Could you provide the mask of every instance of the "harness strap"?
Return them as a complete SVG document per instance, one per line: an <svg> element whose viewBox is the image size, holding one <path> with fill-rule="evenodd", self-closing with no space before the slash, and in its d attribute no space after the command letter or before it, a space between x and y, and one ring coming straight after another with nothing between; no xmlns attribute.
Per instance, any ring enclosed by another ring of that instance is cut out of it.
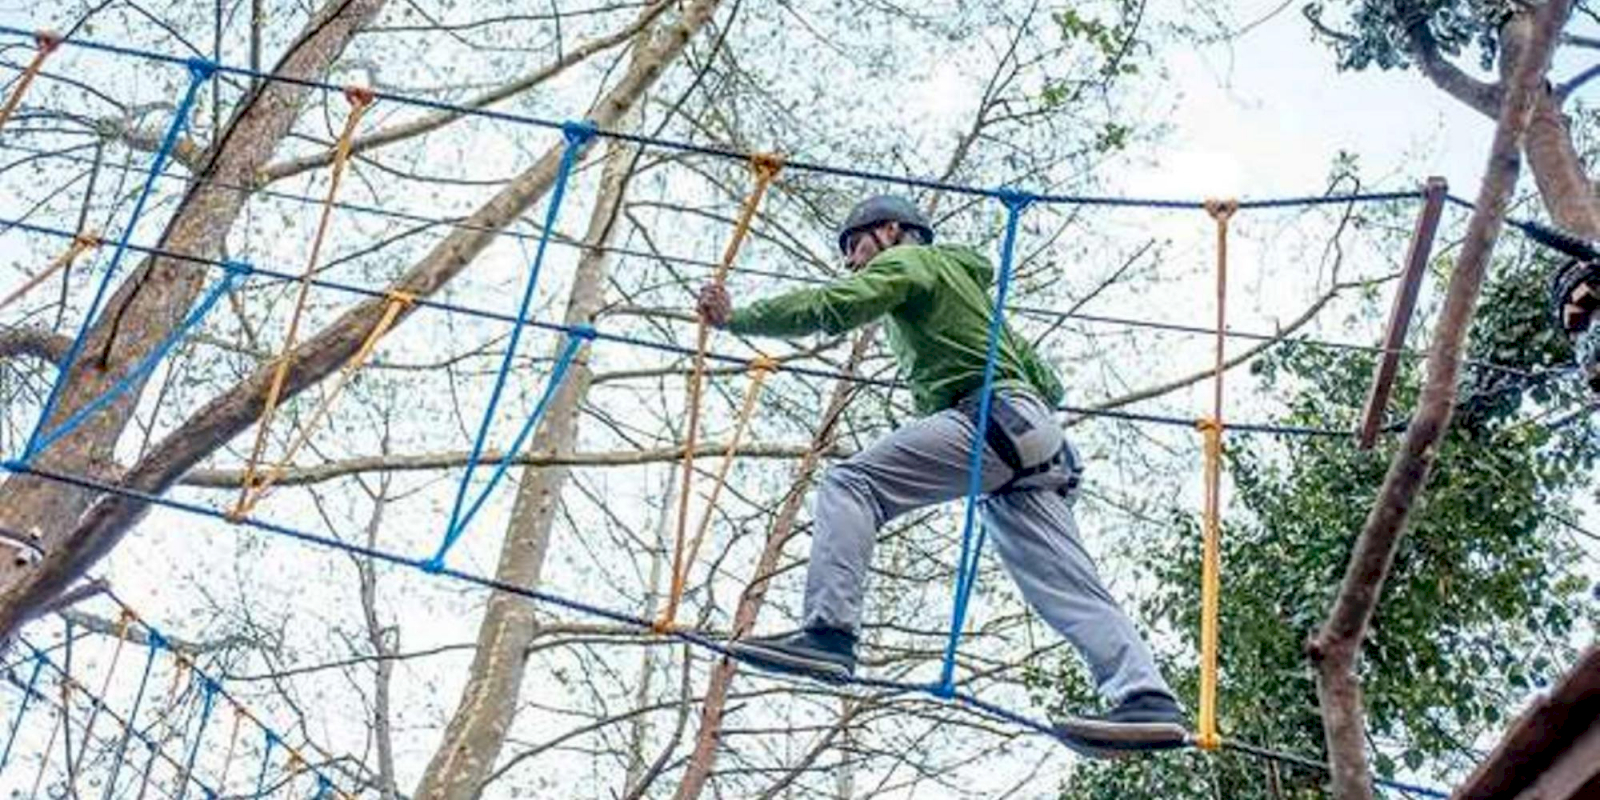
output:
<svg viewBox="0 0 1600 800"><path fill-rule="evenodd" d="M1071 458L1068 446L1064 440L1057 452L1045 461L1034 465L1024 466L1014 438L1033 430L1034 425L999 392L991 397L990 415L984 434L985 442L1012 472L1011 477L1001 486L990 492L988 496L998 496L1017 489L1017 485L1023 480L1049 472L1067 463ZM957 406L976 427L978 414L978 393L972 393L958 401ZM1076 488L1079 480L1075 471L1067 469L1067 482L1060 490L1063 495Z"/></svg>

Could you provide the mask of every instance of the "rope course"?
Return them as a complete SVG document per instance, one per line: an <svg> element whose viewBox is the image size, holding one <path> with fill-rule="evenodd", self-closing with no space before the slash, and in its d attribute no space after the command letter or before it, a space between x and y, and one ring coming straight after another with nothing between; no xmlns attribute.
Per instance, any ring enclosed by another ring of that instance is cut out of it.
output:
<svg viewBox="0 0 1600 800"><path fill-rule="evenodd" d="M39 52L0 112L2 126L48 54L62 44L188 68L190 80L152 161L127 221L21 456L0 463L2 470L229 523L537 601L646 630L727 656L724 640L675 622L688 577L765 381L775 370L895 389L900 383L842 372L781 364L763 353L753 360L712 351L710 326L700 318L694 348L531 317L538 280L572 174L595 137L666 150L746 162L754 177L720 261L710 280L720 286L732 270L756 213L781 169L993 199L1004 208L1005 223L976 417L950 627L937 683L928 684L859 677L841 683L899 694L923 694L1054 737L1055 727L981 699L960 687L955 667L986 532L977 520L981 491L982 439L990 416L996 364L1008 310L1216 336L1212 414L1200 419L1063 405L1070 414L1200 428L1205 443L1199 727L1190 744L1211 751L1223 749L1325 771L1321 763L1224 739L1217 728L1218 609L1220 592L1220 475L1224 432L1353 438L1354 431L1257 423L1223 423L1223 378L1227 338L1277 339L1226 329L1227 240L1230 221L1240 210L1419 200L1418 190L1220 201L1031 193L1008 187L988 188L882 173L684 142L375 90L345 87L88 39L62 40L38 34ZM691 358L670 594L659 617L649 619L452 568L446 559L532 434L584 345L599 340ZM475 308L385 288L364 287L320 277L320 252L336 207L431 224L465 224L346 203L336 198L361 118L378 101L559 131L564 143L519 305L513 313ZM283 475L344 389L403 315L422 308L510 324L510 334L439 546L429 557L418 557L352 543L250 516L258 503ZM203 320L221 296L252 275L296 283L296 302L271 377L238 499L229 511L40 466L35 456L137 385ZM297 276L237 261L200 258L131 242L132 233L186 126L202 84L220 73L344 94L351 106L334 148L328 191L320 200L273 191L267 195L321 204L321 213L305 267ZM1216 223L1217 319L1215 329L1008 307L1021 216L1036 204L1207 211ZM61 731L69 732L70 690L92 703L79 758L101 713L123 726L106 795L111 798L130 739L138 738L149 751L143 779L158 756L180 769L176 800L185 800L191 782L209 799L219 794L193 776L199 752L219 701L235 712L217 787L225 790L243 719L254 723L265 735L255 791L263 791L274 753L282 750L289 775L312 774L318 797L351 797L130 609L118 599L123 613L107 687L131 624L147 630L148 653L130 713L120 718L32 643L33 663L20 705L0 758L3 769L44 667L62 676ZM168 336L95 398L52 427L50 421L119 265L129 251L175 259L222 272ZM266 445L293 367L300 322L313 286L384 301L381 314L279 459L264 468ZM689 510L703 383L710 362L748 367L750 376L730 443L717 472L700 524L689 537ZM530 328L563 334L542 395L481 487L474 483L523 332ZM181 764L167 757L135 724L160 650L176 658L168 705L172 705L186 673L200 705L174 729L189 746ZM99 244L99 236L2 218L0 227L71 240L66 252L0 303L1 309ZM1378 777L1376 785L1442 798L1443 792ZM0 25L0 35L33 35ZM1507 220L1526 233L1540 226ZM1326 343L1334 346L1375 351L1382 348ZM1480 367L1529 374L1491 363Z"/></svg>
<svg viewBox="0 0 1600 800"><path fill-rule="evenodd" d="M1075 320L1095 324L1174 333L1214 336L1214 328L1154 320L1008 304L1005 311L1009 314L1052 320ZM462 218L430 216L345 201L332 202L335 209L431 227L442 227L483 233L526 243L536 242L540 236L509 229L497 229L474 224ZM722 267L721 262L617 246L596 245L555 232L551 243L575 249L646 259L668 264L716 270ZM1384 353L1389 349L1382 346L1304 337L1286 341L1282 334L1230 329L1224 332L1226 338L1260 342L1288 341L1353 352ZM162 179L255 193L264 197L308 204L321 204L323 199L281 190L231 183L208 177L189 179L179 176L163 174ZM727 267L729 274L743 274L797 284L819 286L831 282L829 278L736 265ZM69 153L0 142L0 150L12 150L88 166L97 164L94 159ZM1470 368L1522 376L1529 375L1525 370L1480 359L1468 358L1463 363ZM1423 358L1427 353L1416 349L1399 348L1395 351L1408 358ZM126 165L101 163L99 169L126 172L134 169ZM1512 222L1528 229L1541 229L1536 223Z"/></svg>
<svg viewBox="0 0 1600 800"><path fill-rule="evenodd" d="M246 722L260 730L264 738L261 767L255 781L254 797L266 796L274 751L280 753L285 785L301 775L311 775L323 797L353 800L357 793L343 790L298 747L265 722L187 655L115 594L107 593L120 610L114 634L114 648L98 695L72 673L70 621L66 659L60 662L27 638L18 638L30 654L24 663L32 663L26 683L8 670L5 675L23 695L7 730L4 750L0 750L0 774L11 756L32 701L49 699L37 686L45 671L54 676L62 691L57 724L41 751L37 783L47 771L58 730L82 737L67 772L69 782L79 783L92 740L104 750L105 762L95 767L104 777L106 800L115 797L128 771L139 784L141 795L148 789L156 762L172 770L176 788L166 796L178 800L191 796L191 787L206 799L243 794L243 787L229 787L228 778L237 754L240 729ZM136 693L127 712L118 712L104 699L118 669L125 643L135 640L135 628L142 630L147 652ZM207 728L220 706L230 710L233 718L221 764L214 769L215 782L206 782L197 767ZM158 661L170 663L172 672L163 707L141 728L140 715ZM90 708L86 719L68 729L73 694ZM143 766L130 766L128 745L136 740L147 753ZM101 716L116 726L117 733L96 739L95 730ZM167 752L161 741L173 737L185 750L180 756ZM198 697L198 710L192 699L185 702L184 696ZM157 726L166 728L166 735L156 735ZM322 757L328 760L321 748L311 745ZM81 796L75 787L69 795Z"/></svg>

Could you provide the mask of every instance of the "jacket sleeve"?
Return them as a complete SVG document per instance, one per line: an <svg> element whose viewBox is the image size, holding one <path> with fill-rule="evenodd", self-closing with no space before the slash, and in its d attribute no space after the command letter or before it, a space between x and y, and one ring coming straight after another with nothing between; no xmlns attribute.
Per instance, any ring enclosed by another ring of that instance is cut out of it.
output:
<svg viewBox="0 0 1600 800"><path fill-rule="evenodd" d="M759 301L735 311L725 328L731 332L750 335L799 336L821 331L831 334L839 334L870 322L888 313L928 288L929 276L916 257L905 257L891 251L876 259L854 274L818 288L797 290Z"/></svg>

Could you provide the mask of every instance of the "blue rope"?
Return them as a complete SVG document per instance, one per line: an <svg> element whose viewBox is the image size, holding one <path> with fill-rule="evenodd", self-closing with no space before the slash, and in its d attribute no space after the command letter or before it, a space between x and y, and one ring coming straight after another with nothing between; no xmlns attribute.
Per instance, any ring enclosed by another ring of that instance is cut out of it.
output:
<svg viewBox="0 0 1600 800"><path fill-rule="evenodd" d="M548 405L559 388L578 351L585 341L593 340L594 330L586 328L570 332L547 381L545 390L532 413L528 417L510 447L506 449L496 465L496 469L471 505L451 527L437 553L423 565L427 571L436 571L443 566L443 558L458 539L508 470L512 461L545 413Z"/></svg>
<svg viewBox="0 0 1600 800"><path fill-rule="evenodd" d="M1004 308L1012 273L1015 245L1021 213L1034 201L1034 196L1008 190L1003 197L1007 215L995 299L992 307L983 377L969 463L969 477L954 605L949 636L945 650L940 682L936 688L941 697L953 694L955 660L970 596L970 583L975 578L981 540L974 542L973 532L982 480L982 460L985 448L985 431L990 417L993 383L1001 335L1004 328Z"/></svg>
<svg viewBox="0 0 1600 800"><path fill-rule="evenodd" d="M77 410L48 433L37 433L22 458L29 461L140 382L159 364L163 361L184 337L207 316L221 296L232 289L237 279L248 271L248 267L234 262L228 262L225 275L211 286L192 310L156 347L148 353L129 371L97 397Z"/></svg>
<svg viewBox="0 0 1600 800"><path fill-rule="evenodd" d="M180 781L180 789L176 800L183 800L187 793L188 781L192 778L194 763L203 740L207 724L212 713L216 696L219 686L207 676L199 675L202 688L202 707L199 721Z"/></svg>
<svg viewBox="0 0 1600 800"><path fill-rule="evenodd" d="M429 571L436 571L442 566L444 558L460 536L464 526L462 515L465 499L508 377L522 331L529 324L528 315L551 234L562 204L570 174L586 145L592 141L596 128L590 123L573 123L562 125L565 144L547 207L545 220L511 335L477 433L455 500L447 530L437 553L427 564Z"/></svg>
<svg viewBox="0 0 1600 800"><path fill-rule="evenodd" d="M124 761L129 738L134 734L136 718L150 678L157 649L161 640L152 634L149 638L146 662L127 721L126 730L118 745L113 761L111 776L107 780L104 800L111 800L116 786L116 782Z"/></svg>
<svg viewBox="0 0 1600 800"><path fill-rule="evenodd" d="M0 462L0 469L33 475L48 480L117 496L125 499L244 526L326 548L396 565L421 569L424 563L398 554L252 518L230 520L223 511L81 476L55 472L12 461ZM946 695L928 684L895 681L862 676L839 682L843 684L884 690L899 694L925 694L969 707L1030 730L1054 737L1058 736L1053 725L1004 708L968 693L953 691ZM653 621L534 589L445 567L434 574L643 629L650 629ZM723 641L693 630L675 629L664 635L724 656L731 655ZM274 734L269 730L269 756ZM1388 785L1378 778L1377 784Z"/></svg>
<svg viewBox="0 0 1600 800"><path fill-rule="evenodd" d="M36 655L34 661L34 666L24 691L23 698L19 706L11 727L4 750L0 752L0 770L4 769L17 736L25 713L35 693L35 688L43 663L43 657Z"/></svg>
<svg viewBox="0 0 1600 800"><path fill-rule="evenodd" d="M184 62L190 71L190 82L169 126L153 161L148 175L137 197L128 223L119 239L115 250L72 344L60 365L55 382L23 454L25 460L37 452L37 440L59 401L61 392L69 378L69 374L83 348L89 328L93 325L101 304L123 256L129 249L129 239L142 214L157 175L161 173L177 142L179 135L186 127L189 114L202 84L216 70L216 65L202 59L189 59Z"/></svg>
<svg viewBox="0 0 1600 800"><path fill-rule="evenodd" d="M1009 191L831 165L801 160L786 160L785 170L878 182L1005 201ZM463 116L469 116L562 131L568 123L493 109L475 107L383 91L373 91L375 99ZM753 154L736 150L612 130L594 129L594 135L633 144L747 163ZM1242 208L1270 208L1363 202L1381 202L1422 197L1420 190L1356 193L1337 195L1275 198L1241 201ZM1165 209L1202 209L1205 203L1201 200L1115 197L1064 194L1036 196L1041 203ZM344 87L326 82L289 76L223 63L206 62L211 68L225 74L331 92L342 92ZM63 44L162 63L187 64L195 59L88 39L67 39ZM0 26L0 34L31 38L35 32L8 26Z"/></svg>

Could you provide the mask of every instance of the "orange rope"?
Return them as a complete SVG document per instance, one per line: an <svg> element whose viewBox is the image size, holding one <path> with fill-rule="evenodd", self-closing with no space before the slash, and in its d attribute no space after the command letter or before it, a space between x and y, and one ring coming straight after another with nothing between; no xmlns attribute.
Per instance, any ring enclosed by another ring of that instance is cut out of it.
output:
<svg viewBox="0 0 1600 800"><path fill-rule="evenodd" d="M53 260L45 269L30 279L17 289L0 301L0 310L12 303L57 272L70 266L85 252L100 245L103 240L95 233L84 233L75 236L67 249Z"/></svg>
<svg viewBox="0 0 1600 800"><path fill-rule="evenodd" d="M1221 744L1217 723L1218 687L1218 655L1220 647L1220 483L1223 425L1223 379L1225 368L1227 237L1229 221L1238 208L1237 200L1207 200L1204 207L1216 222L1217 280L1216 310L1217 318L1212 415L1199 421L1198 426L1204 437L1204 493L1201 610L1201 653L1199 699L1199 720L1196 743L1201 749L1216 750Z"/></svg>
<svg viewBox="0 0 1600 800"><path fill-rule="evenodd" d="M682 572L674 571L667 606L653 626L659 631L670 630L676 623L676 614L686 585L688 568L694 563L703 540L708 530L721 492L741 441L751 419L765 379L777 368L777 361L763 355L750 363L751 380L747 388L733 434L728 444L717 473L695 536L689 545Z"/></svg>
<svg viewBox="0 0 1600 800"><path fill-rule="evenodd" d="M674 578L673 589L668 601L668 608L675 609L681 599L685 536L688 527L689 501L692 489L693 465L698 435L702 385L705 369L705 358L710 336L710 327L703 316L698 320L696 349L688 387L688 421L685 440L672 571ZM712 280L715 285L721 286L748 232L755 213L768 189L783 165L782 157L775 154L757 154L750 159L755 178L755 184L743 204L732 235ZM668 617L664 615L655 625L657 632L665 632L663 621Z"/></svg>
<svg viewBox="0 0 1600 800"><path fill-rule="evenodd" d="M45 60L61 43L60 35L50 31L40 31L35 34L35 41L37 52L32 60L22 73L17 85L0 110L0 129L4 126L20 103L21 98L42 69Z"/></svg>
<svg viewBox="0 0 1600 800"><path fill-rule="evenodd" d="M308 442L313 432L330 410L334 402L358 370L368 361L381 338L387 333L402 311L415 303L415 296L400 292L390 292L384 312L355 354L346 362L332 388L323 397L314 411L300 429L296 437L281 457L266 473L246 485L245 495L231 512L233 516L241 518L249 513L275 483L283 477L294 457Z"/></svg>
<svg viewBox="0 0 1600 800"><path fill-rule="evenodd" d="M277 360L266 396L263 414L245 471L239 500L230 515L236 518L248 513L251 491L257 480L257 465L263 454L267 436L276 413L291 364L299 326L309 295L310 279L316 270L321 247L328 229L332 208L351 150L355 130L360 119L373 102L374 96L370 89L352 87L345 89L345 97L352 104L337 144L331 166L330 186L323 202L319 223L312 243L308 264L299 281L300 286L283 347Z"/></svg>

